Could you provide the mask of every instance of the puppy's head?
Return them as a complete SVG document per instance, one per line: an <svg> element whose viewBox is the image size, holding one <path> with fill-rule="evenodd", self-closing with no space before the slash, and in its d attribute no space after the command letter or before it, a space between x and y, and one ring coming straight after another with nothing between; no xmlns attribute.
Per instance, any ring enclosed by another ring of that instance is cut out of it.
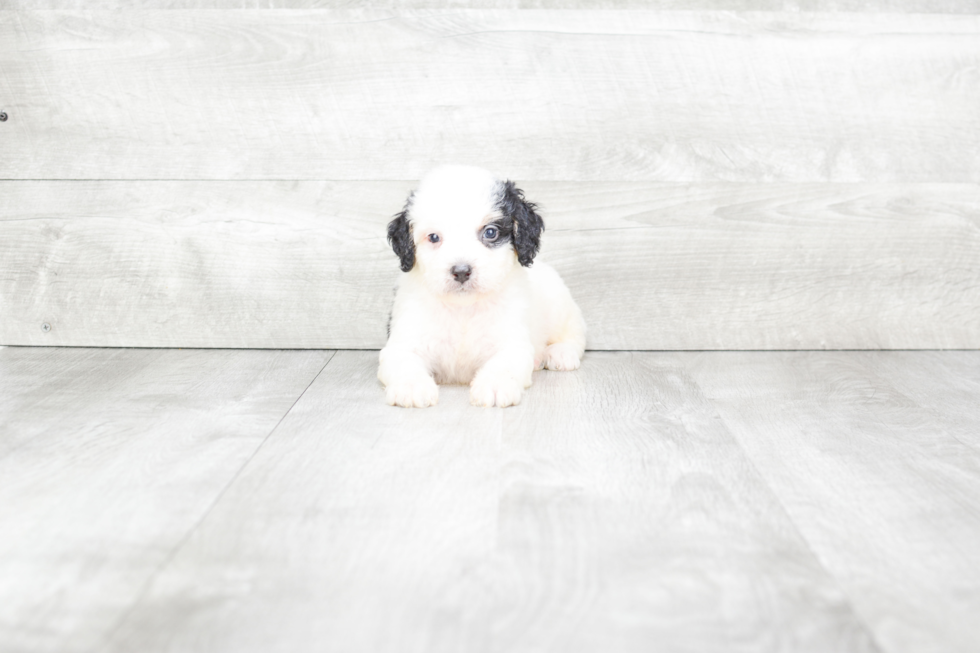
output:
<svg viewBox="0 0 980 653"><path fill-rule="evenodd" d="M476 296L498 290L516 266L530 266L540 246L540 238L544 225L533 204L524 199L523 192L510 181L500 181L483 169L461 166L447 166L434 169L423 178L417 190L409 196L404 209L388 224L388 240L401 262L401 270L420 275L431 292L459 297Z"/></svg>

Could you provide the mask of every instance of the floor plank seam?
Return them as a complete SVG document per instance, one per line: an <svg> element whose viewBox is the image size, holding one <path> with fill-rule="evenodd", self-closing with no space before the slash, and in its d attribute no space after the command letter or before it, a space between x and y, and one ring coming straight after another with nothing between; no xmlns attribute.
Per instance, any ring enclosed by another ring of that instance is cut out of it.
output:
<svg viewBox="0 0 980 653"><path fill-rule="evenodd" d="M853 597L845 588L838 577L830 570L825 562L815 549L809 539L805 536L796 520L783 501L779 494L750 455L739 437L710 397L701 389L702 394L707 400L748 463L768 490L806 549L845 599L847 604L857 620L863 625L869 639L877 651L888 653L889 649L885 648L877 637L875 632L865 616L857 607Z"/></svg>
<svg viewBox="0 0 980 653"><path fill-rule="evenodd" d="M187 531L166 557L146 579L133 601L106 632L102 639L101 646L94 648L93 653L108 645L136 608L144 599L155 580L172 561L206 520L227 492L231 488L258 453L266 444L279 427L337 354L335 349L321 368L295 400L284 413L280 419L239 468L233 476L217 495L201 516Z"/></svg>
<svg viewBox="0 0 980 653"><path fill-rule="evenodd" d="M0 454L0 460L5 459L30 445L40 434L36 433L34 435L13 447ZM69 364L65 367L61 369L60 373L64 375L81 365L84 361L78 360ZM112 359L111 358L104 362L104 367L108 367ZM43 398L39 398L35 401L35 405L43 401ZM50 349L65 349L62 347L53 347ZM114 348L98 348L101 349L116 349ZM1 350L6 346L0 346ZM26 408L21 408L21 410L26 410ZM113 355L116 355L114 350Z"/></svg>

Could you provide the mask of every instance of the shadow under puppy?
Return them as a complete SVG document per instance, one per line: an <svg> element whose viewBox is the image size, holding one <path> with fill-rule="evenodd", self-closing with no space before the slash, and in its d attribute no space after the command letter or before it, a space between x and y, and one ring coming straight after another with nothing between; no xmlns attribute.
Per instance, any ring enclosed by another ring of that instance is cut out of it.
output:
<svg viewBox="0 0 980 653"><path fill-rule="evenodd" d="M379 379L384 385L388 404L409 407L425 407L438 403L438 384L470 384L470 403L479 406L507 406L519 404L524 389L530 386L534 369L577 370L585 347L585 325L580 311L557 272L540 261L531 267L539 248L543 221L513 182L499 180L483 169L463 166L444 166L427 173L402 210L388 225L388 239L402 266L392 312L387 343L380 353Z"/></svg>

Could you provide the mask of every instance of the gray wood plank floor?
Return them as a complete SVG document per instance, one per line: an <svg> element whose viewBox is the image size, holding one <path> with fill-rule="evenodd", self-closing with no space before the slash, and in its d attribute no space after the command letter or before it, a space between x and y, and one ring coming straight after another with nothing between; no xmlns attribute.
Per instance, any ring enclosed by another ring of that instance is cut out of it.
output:
<svg viewBox="0 0 980 653"><path fill-rule="evenodd" d="M577 373L538 372L523 405L503 411L469 407L465 387L446 387L435 409L407 410L385 406L375 377L376 352L0 348L0 650L6 651L854 651L976 651L980 644L980 542L980 352L589 352Z"/></svg>

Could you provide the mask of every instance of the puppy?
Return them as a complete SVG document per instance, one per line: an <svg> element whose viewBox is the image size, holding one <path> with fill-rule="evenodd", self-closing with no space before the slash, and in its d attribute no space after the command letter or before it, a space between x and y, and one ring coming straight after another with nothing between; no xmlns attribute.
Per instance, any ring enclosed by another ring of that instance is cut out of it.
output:
<svg viewBox="0 0 980 653"><path fill-rule="evenodd" d="M511 181L500 181L483 169L460 166L444 166L427 173L402 210L388 225L388 241L399 258L402 270L391 315L387 345L380 352L379 380L384 384L388 404L409 407L425 407L438 403L438 384L469 384L472 405L505 407L518 404L536 369L577 370L585 348L585 325L580 311L557 272L540 261L533 265L544 224L535 207Z"/></svg>

